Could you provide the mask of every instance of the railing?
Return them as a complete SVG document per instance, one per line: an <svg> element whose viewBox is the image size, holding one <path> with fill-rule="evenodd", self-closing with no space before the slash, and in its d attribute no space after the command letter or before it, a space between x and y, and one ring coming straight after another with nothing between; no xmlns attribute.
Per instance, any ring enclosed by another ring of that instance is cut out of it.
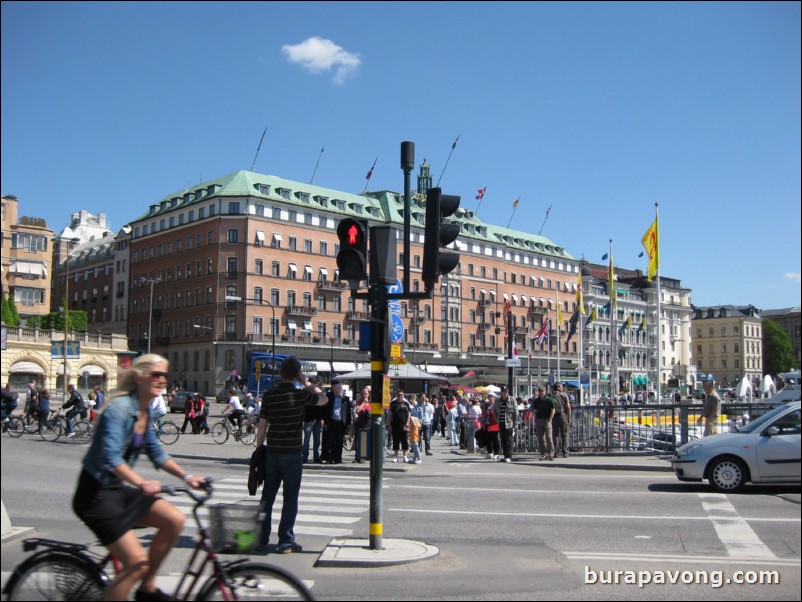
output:
<svg viewBox="0 0 802 602"><path fill-rule="evenodd" d="M502 350L500 347L473 346L468 346L468 353L495 353L500 354Z"/></svg>
<svg viewBox="0 0 802 602"><path fill-rule="evenodd" d="M347 282L322 280L318 280L317 283L317 288L321 290L333 291L340 292L347 290L349 286Z"/></svg>
<svg viewBox="0 0 802 602"><path fill-rule="evenodd" d="M671 454L678 446L703 436L702 404L647 404L643 405L572 405L572 417L568 435L569 450L575 452L640 452L658 454ZM729 432L774 408L777 404L765 403L742 404L738 403L724 403L719 421L719 433ZM517 453L537 453L538 449L535 420L531 409L520 413L515 441Z"/></svg>
<svg viewBox="0 0 802 602"><path fill-rule="evenodd" d="M346 319L354 321L371 321L371 316L369 312L348 311L346 314Z"/></svg>
<svg viewBox="0 0 802 602"><path fill-rule="evenodd" d="M291 306L287 306L285 309L287 315L294 315L311 316L317 314L317 308L310 306L300 306L295 305Z"/></svg>

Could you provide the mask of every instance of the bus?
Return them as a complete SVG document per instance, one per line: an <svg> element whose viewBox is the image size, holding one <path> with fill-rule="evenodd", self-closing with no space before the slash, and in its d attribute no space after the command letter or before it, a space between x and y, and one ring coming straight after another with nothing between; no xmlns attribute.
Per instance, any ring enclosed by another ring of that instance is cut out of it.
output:
<svg viewBox="0 0 802 602"><path fill-rule="evenodd" d="M274 358L273 353L263 352L254 352L252 354L247 383L247 391L256 396L267 390L271 390L275 384L273 380L275 368L275 383L280 382L280 377L279 372L281 363L292 355L282 354L276 354ZM309 378L316 373L317 368L314 363L305 361L300 361L302 373Z"/></svg>

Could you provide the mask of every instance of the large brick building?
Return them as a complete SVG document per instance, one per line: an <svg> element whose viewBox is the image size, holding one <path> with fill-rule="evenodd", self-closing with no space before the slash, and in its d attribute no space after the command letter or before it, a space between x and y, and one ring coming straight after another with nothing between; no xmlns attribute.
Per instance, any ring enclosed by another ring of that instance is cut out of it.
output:
<svg viewBox="0 0 802 602"><path fill-rule="evenodd" d="M389 190L357 195L241 170L167 196L151 205L146 213L131 222L128 333L133 345L145 350L150 339L151 348L171 359L172 379L205 392L220 391L233 370L241 373L247 369L249 351L275 349L316 361L321 372L331 371L330 358L335 357L334 371L343 371L369 359L357 349L359 323L368 319L368 303L352 299L345 283L338 283L336 261L338 248L337 225L344 217L360 217L372 223L395 225L402 233L404 196ZM546 356L532 341L543 320L556 317L558 299L566 316L573 312L579 262L557 244L544 237L483 223L472 211L461 209L455 217L462 230L456 245L461 255L459 268L443 279L433 299L402 305L405 356L433 371L455 374L460 367L501 367L506 334L501 313L507 299L516 318L515 344L523 352ZM411 209L412 291L423 290L420 274L425 213L424 191L432 185L427 164L423 164ZM577 350L569 345L562 352L566 367L576 366Z"/></svg>

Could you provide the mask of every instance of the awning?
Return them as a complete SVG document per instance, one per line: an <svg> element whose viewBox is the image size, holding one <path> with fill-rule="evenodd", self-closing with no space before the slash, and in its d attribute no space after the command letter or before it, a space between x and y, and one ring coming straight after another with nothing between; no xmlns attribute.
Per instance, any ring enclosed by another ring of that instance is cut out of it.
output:
<svg viewBox="0 0 802 602"><path fill-rule="evenodd" d="M509 300L509 297L507 293L503 293L503 299L505 300Z"/></svg>
<svg viewBox="0 0 802 602"><path fill-rule="evenodd" d="M9 274L32 275L38 277L46 277L46 269L43 263L39 262L33 262L16 260L9 265L8 272Z"/></svg>
<svg viewBox="0 0 802 602"><path fill-rule="evenodd" d="M274 233L273 234L273 240L276 241L281 242L283 239L281 235L282 234Z"/></svg>
<svg viewBox="0 0 802 602"><path fill-rule="evenodd" d="M486 295L487 293L487 291L485 289L481 288L480 287L480 291L482 295Z"/></svg>
<svg viewBox="0 0 802 602"><path fill-rule="evenodd" d="M339 362L335 361L332 365L335 372L346 372L355 371L356 367L354 362Z"/></svg>
<svg viewBox="0 0 802 602"><path fill-rule="evenodd" d="M529 301L527 296L523 295L522 294L521 299L524 305L528 305Z"/></svg>
<svg viewBox="0 0 802 602"><path fill-rule="evenodd" d="M294 274L297 273L297 265L292 263L291 262L288 266L289 270Z"/></svg>
<svg viewBox="0 0 802 602"><path fill-rule="evenodd" d="M45 373L44 369L37 364L33 362L25 361L19 361L12 365L9 369L9 373L26 374L37 374L44 375Z"/></svg>
<svg viewBox="0 0 802 602"><path fill-rule="evenodd" d="M311 266L307 265L305 265L304 268L305 273L306 273L311 275L313 271Z"/></svg>
<svg viewBox="0 0 802 602"><path fill-rule="evenodd" d="M256 239L258 243L264 244L265 240L265 235L264 231L261 231L257 230L256 233Z"/></svg>
<svg viewBox="0 0 802 602"><path fill-rule="evenodd" d="M315 364L318 372L331 372L331 364L327 361L313 361L309 363Z"/></svg>
<svg viewBox="0 0 802 602"><path fill-rule="evenodd" d="M427 372L437 374L449 374L458 375L460 370L455 366L447 366L449 365L442 366L428 365L426 371Z"/></svg>
<svg viewBox="0 0 802 602"><path fill-rule="evenodd" d="M288 319L287 322L287 326L289 330L295 330L297 327L295 320Z"/></svg>
<svg viewBox="0 0 802 602"><path fill-rule="evenodd" d="M516 294L512 294L511 297L512 297L512 301L517 304L518 302L518 296Z"/></svg>
<svg viewBox="0 0 802 602"><path fill-rule="evenodd" d="M94 365L85 365L78 370L78 376L82 377L84 372L88 372L90 376L103 376L104 371L101 367Z"/></svg>
<svg viewBox="0 0 802 602"><path fill-rule="evenodd" d="M312 324L311 320L304 320L303 325L303 330L311 331L312 329Z"/></svg>
<svg viewBox="0 0 802 602"><path fill-rule="evenodd" d="M326 268L321 267L320 269L320 273L324 278L328 278L328 272Z"/></svg>
<svg viewBox="0 0 802 602"><path fill-rule="evenodd" d="M497 294L495 290L490 290L490 294L494 297L496 297L496 293Z"/></svg>

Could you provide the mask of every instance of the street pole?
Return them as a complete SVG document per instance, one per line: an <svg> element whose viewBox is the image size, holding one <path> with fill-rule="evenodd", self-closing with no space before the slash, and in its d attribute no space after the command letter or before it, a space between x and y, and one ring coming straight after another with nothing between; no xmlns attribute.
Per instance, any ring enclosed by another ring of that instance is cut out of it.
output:
<svg viewBox="0 0 802 602"><path fill-rule="evenodd" d="M370 286L371 311L371 390L372 448L372 455L370 481L369 549L374 550L383 550L382 497L383 468L385 456L384 449L385 434L383 404L384 394L383 390L387 351L386 346L388 314L387 296L385 286L379 283L375 283Z"/></svg>
<svg viewBox="0 0 802 602"><path fill-rule="evenodd" d="M275 347L276 333L275 312L275 308L273 304L268 300L267 303L271 309L271 333L272 343L271 347L272 357L272 368L271 389L275 387L275 378L276 374L275 367L275 358L276 352Z"/></svg>
<svg viewBox="0 0 802 602"><path fill-rule="evenodd" d="M69 265L71 249L70 246L71 243L80 243L80 239L76 237L77 238L67 239L66 244L65 271L66 271L65 284L64 315L64 363L63 386L64 402L67 401L68 373L68 347L67 343L68 339L69 311Z"/></svg>
<svg viewBox="0 0 802 602"><path fill-rule="evenodd" d="M154 284L162 282L159 277L154 279L142 277L139 282L147 282L150 286L149 316L148 321L148 333L147 353L151 354L152 329L153 298Z"/></svg>

